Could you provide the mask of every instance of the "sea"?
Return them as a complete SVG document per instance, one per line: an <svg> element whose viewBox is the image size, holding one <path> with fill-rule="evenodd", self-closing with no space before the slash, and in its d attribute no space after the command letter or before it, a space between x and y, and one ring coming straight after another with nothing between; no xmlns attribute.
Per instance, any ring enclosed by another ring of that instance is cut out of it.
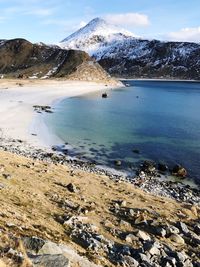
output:
<svg viewBox="0 0 200 267"><path fill-rule="evenodd" d="M189 179L193 179L200 184L200 83L196 82L164 81L151 81L129 80L124 82L127 86L117 89L107 90L108 98L102 98L102 92L91 93L62 100L54 105L52 114L46 114L44 120L50 132L57 137L60 142L54 144L62 149L67 147L69 155L91 161L101 165L130 171L138 166L145 160L150 160L165 163L171 168L176 164L180 164L187 169ZM115 167L115 160L121 161L121 166Z"/></svg>

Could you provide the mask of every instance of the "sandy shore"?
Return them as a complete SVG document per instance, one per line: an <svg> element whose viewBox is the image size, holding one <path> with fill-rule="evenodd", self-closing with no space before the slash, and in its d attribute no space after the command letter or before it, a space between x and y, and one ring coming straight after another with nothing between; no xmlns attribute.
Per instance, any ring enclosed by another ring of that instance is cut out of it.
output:
<svg viewBox="0 0 200 267"><path fill-rule="evenodd" d="M103 83L99 83L78 81L38 80L0 80L0 121L1 137L11 138L26 141L35 146L44 146L50 142L47 136L46 129L41 116L38 119L38 114L34 112L33 105L50 105L56 101L61 100L59 99L75 96L96 91L104 91L114 87ZM31 134L37 134L37 137Z"/></svg>

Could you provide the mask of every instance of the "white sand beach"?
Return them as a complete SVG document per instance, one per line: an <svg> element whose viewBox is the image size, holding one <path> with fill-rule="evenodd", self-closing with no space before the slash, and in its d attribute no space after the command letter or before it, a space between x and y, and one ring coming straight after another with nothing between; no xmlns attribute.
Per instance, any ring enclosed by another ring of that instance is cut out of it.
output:
<svg viewBox="0 0 200 267"><path fill-rule="evenodd" d="M30 144L36 146L45 146L50 143L49 137L47 136L45 126L43 122L42 116L34 111L33 105L49 105L61 99L96 91L104 91L114 87L113 86L100 83L79 81L49 80L6 80L2 79L0 82L0 121L1 137L25 140Z"/></svg>

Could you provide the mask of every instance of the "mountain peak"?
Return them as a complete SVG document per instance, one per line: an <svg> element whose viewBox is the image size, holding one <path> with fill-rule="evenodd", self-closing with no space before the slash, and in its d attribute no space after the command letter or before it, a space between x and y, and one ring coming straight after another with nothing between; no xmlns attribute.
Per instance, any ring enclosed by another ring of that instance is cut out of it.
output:
<svg viewBox="0 0 200 267"><path fill-rule="evenodd" d="M67 47L77 49L82 48L79 46L74 46L74 44L82 43L87 39L93 38L98 36L100 39L105 38L113 38L113 37L117 38L117 35L120 39L120 36L133 37L133 34L123 29L121 29L116 26L109 23L105 20L101 18L97 17L90 21L88 24L69 36L68 37L61 41L60 45L63 47Z"/></svg>
<svg viewBox="0 0 200 267"><path fill-rule="evenodd" d="M103 19L103 18L97 17L93 19L86 25L103 25L108 23Z"/></svg>

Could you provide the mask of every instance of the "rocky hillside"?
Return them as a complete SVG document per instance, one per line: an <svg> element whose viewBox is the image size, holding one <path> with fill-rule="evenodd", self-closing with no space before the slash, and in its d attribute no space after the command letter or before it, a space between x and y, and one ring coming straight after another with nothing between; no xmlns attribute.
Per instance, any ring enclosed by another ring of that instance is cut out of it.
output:
<svg viewBox="0 0 200 267"><path fill-rule="evenodd" d="M71 48L82 50L87 52L100 63L100 65L112 75L120 77L131 78L165 78L188 79L200 80L200 44L181 42L163 42L156 40L145 40L136 38L131 34L124 30L118 29L101 19L96 18L81 29L61 42L60 46L64 48Z"/></svg>
<svg viewBox="0 0 200 267"><path fill-rule="evenodd" d="M112 179L104 174L90 173L77 168L72 165L61 164L63 156L59 156L52 153L44 154L41 161L18 156L10 153L1 151L0 186L0 200L1 204L0 217L0 266L25 267L68 267L79 267L150 266L198 267L200 263L199 249L200 245L200 211L199 206L184 202L178 202L174 200L149 194L122 180Z"/></svg>
<svg viewBox="0 0 200 267"><path fill-rule="evenodd" d="M64 50L59 47L55 46L48 46L41 43L39 44L33 44L26 40L22 39L15 39L13 40L4 40L0 41L0 73L2 77L34 78L49 78L53 77L60 78L62 77L77 80L97 80L106 81L110 79L109 76L95 60L90 58L90 57L86 52L71 50Z"/></svg>

